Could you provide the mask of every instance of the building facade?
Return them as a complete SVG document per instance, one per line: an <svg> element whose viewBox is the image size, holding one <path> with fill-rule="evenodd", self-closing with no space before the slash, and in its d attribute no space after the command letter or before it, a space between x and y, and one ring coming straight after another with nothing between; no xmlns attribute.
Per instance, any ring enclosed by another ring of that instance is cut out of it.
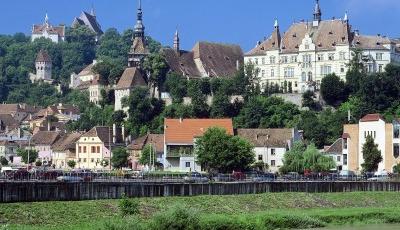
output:
<svg viewBox="0 0 400 230"><path fill-rule="evenodd" d="M219 127L225 129L228 134L234 135L232 120L230 119L164 119L164 153L162 163L165 171L179 171L183 172L196 171L201 171L201 166L197 164L195 153L195 139L201 136L211 127Z"/></svg>
<svg viewBox="0 0 400 230"><path fill-rule="evenodd" d="M54 26L50 24L49 19L47 14L46 14L44 22L42 25L33 25L32 30L32 34L31 38L32 42L37 39L42 37L45 38L49 39L53 42L57 43L65 40L65 26L62 25L58 26Z"/></svg>
<svg viewBox="0 0 400 230"><path fill-rule="evenodd" d="M281 34L279 25L276 19L272 34L262 42L258 42L255 48L245 54L245 63L253 63L258 70L258 76L260 77L263 88L267 86L276 85L283 88L286 82L296 92L318 89L323 77L329 74L334 73L344 80L348 69L348 65L354 54L353 49L360 49L362 52L362 60L367 72L382 72L387 64L394 62L399 62L400 58L399 45L398 41L381 35L371 36L362 35L357 31L352 31L347 12L343 19L322 20L322 14L319 2L317 0L314 10L314 16L312 22L304 21L293 23L285 33Z"/></svg>
<svg viewBox="0 0 400 230"><path fill-rule="evenodd" d="M301 140L301 135L297 130L293 129L237 129L237 135L247 140L254 145L255 158L256 162L262 162L269 165L269 171L274 172L278 172L280 167L283 166L283 161L284 155L286 151L291 149L294 143Z"/></svg>
<svg viewBox="0 0 400 230"><path fill-rule="evenodd" d="M360 119L359 124L348 124L344 125L344 129L342 137L342 170L351 170L359 172L362 170L361 164L364 162L363 157L362 148L366 140L367 136L371 136L381 152L383 160L379 164L378 171L383 171L392 172L394 166L400 163L399 153L400 154L399 148L400 142L400 123L397 119L390 123L386 122L380 114L369 114Z"/></svg>
<svg viewBox="0 0 400 230"><path fill-rule="evenodd" d="M48 83L52 83L53 82L52 77L52 61L50 57L46 51L42 50L40 50L36 58L35 62L35 66L36 74L32 74L32 73L29 75L31 82L43 81Z"/></svg>

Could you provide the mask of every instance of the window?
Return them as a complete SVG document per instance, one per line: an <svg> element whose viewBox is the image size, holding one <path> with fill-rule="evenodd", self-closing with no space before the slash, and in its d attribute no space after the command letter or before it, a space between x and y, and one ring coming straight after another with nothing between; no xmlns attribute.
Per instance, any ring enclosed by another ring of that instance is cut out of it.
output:
<svg viewBox="0 0 400 230"><path fill-rule="evenodd" d="M322 54L318 54L317 59L319 61L323 61L324 59L324 55Z"/></svg>
<svg viewBox="0 0 400 230"><path fill-rule="evenodd" d="M83 162L86 163L86 158L83 158Z"/></svg>
<svg viewBox="0 0 400 230"><path fill-rule="evenodd" d="M393 138L398 139L400 136L400 123L396 122L393 124Z"/></svg>
<svg viewBox="0 0 400 230"><path fill-rule="evenodd" d="M309 44L307 42L305 45L305 49L308 50L309 48Z"/></svg>
<svg viewBox="0 0 400 230"><path fill-rule="evenodd" d="M399 144L398 143L394 143L393 146L393 154L394 158L398 158L399 156Z"/></svg>
<svg viewBox="0 0 400 230"><path fill-rule="evenodd" d="M255 58L255 64L258 65L258 58Z"/></svg>
<svg viewBox="0 0 400 230"><path fill-rule="evenodd" d="M96 153L96 149L95 146L91 146L91 153Z"/></svg>
<svg viewBox="0 0 400 230"><path fill-rule="evenodd" d="M294 85L296 86L294 87L298 87L298 82L296 80Z"/></svg>
<svg viewBox="0 0 400 230"><path fill-rule="evenodd" d="M325 75L331 74L331 66L329 65L324 65L322 66L321 67L321 75L323 76L327 76Z"/></svg>
<svg viewBox="0 0 400 230"><path fill-rule="evenodd" d="M80 159L79 157L78 162L81 162L81 158Z"/></svg>
<svg viewBox="0 0 400 230"><path fill-rule="evenodd" d="M274 69L272 67L271 72L271 77L274 77Z"/></svg>
<svg viewBox="0 0 400 230"><path fill-rule="evenodd" d="M340 72L343 73L345 72L345 67L342 65L340 68Z"/></svg>
<svg viewBox="0 0 400 230"><path fill-rule="evenodd" d="M263 159L262 155L258 155L258 161L262 161Z"/></svg>
<svg viewBox="0 0 400 230"><path fill-rule="evenodd" d="M287 63L288 61L288 57L286 56L282 56L281 59L282 64L283 63Z"/></svg>
<svg viewBox="0 0 400 230"><path fill-rule="evenodd" d="M262 58L261 61L262 61L262 65L265 65L265 58Z"/></svg>
<svg viewBox="0 0 400 230"><path fill-rule="evenodd" d="M378 66L378 72L383 72L383 66L384 65L380 64Z"/></svg>
<svg viewBox="0 0 400 230"><path fill-rule="evenodd" d="M297 56L293 55L295 56L291 56L291 61L292 63L296 63L297 61Z"/></svg>
<svg viewBox="0 0 400 230"><path fill-rule="evenodd" d="M274 156L276 152L275 153L275 149L271 149L271 155Z"/></svg>
<svg viewBox="0 0 400 230"><path fill-rule="evenodd" d="M345 57L346 53L344 52L340 52L339 55L339 60L345 60Z"/></svg>
<svg viewBox="0 0 400 230"><path fill-rule="evenodd" d="M262 70L261 73L261 77L263 77L264 79L265 74L265 70Z"/></svg>
<svg viewBox="0 0 400 230"><path fill-rule="evenodd" d="M340 155L339 157L338 155L336 160L337 160L339 163L341 159Z"/></svg>
<svg viewBox="0 0 400 230"><path fill-rule="evenodd" d="M191 167L191 163L190 162L186 162L185 165L188 169L189 168Z"/></svg>
<svg viewBox="0 0 400 230"><path fill-rule="evenodd" d="M82 151L82 149L80 145L78 148L78 153L81 153Z"/></svg>
<svg viewBox="0 0 400 230"><path fill-rule="evenodd" d="M347 165L347 154L343 154L343 165Z"/></svg>
<svg viewBox="0 0 400 230"><path fill-rule="evenodd" d="M100 153L100 146L95 147L97 148L97 153Z"/></svg>
<svg viewBox="0 0 400 230"><path fill-rule="evenodd" d="M313 81L312 72L308 72L308 80L309 82Z"/></svg>
<svg viewBox="0 0 400 230"><path fill-rule="evenodd" d="M304 65L301 67L306 68L311 68L311 55L304 55L302 56L303 58L303 63L302 65Z"/></svg>
<svg viewBox="0 0 400 230"><path fill-rule="evenodd" d="M305 82L306 80L306 72L302 72L302 82Z"/></svg>
<svg viewBox="0 0 400 230"><path fill-rule="evenodd" d="M383 59L382 56L383 58L383 53L376 53L376 60L382 60Z"/></svg>
<svg viewBox="0 0 400 230"><path fill-rule="evenodd" d="M347 149L348 147L348 140L349 139L345 138L343 140L343 149Z"/></svg>
<svg viewBox="0 0 400 230"><path fill-rule="evenodd" d="M86 146L83 147L83 152L86 153L87 151L86 150Z"/></svg>
<svg viewBox="0 0 400 230"><path fill-rule="evenodd" d="M271 160L271 166L275 166L275 160Z"/></svg>
<svg viewBox="0 0 400 230"><path fill-rule="evenodd" d="M374 137L375 139L376 137L376 131L373 131Z"/></svg>
<svg viewBox="0 0 400 230"><path fill-rule="evenodd" d="M275 56L270 56L270 64L275 64Z"/></svg>
<svg viewBox="0 0 400 230"><path fill-rule="evenodd" d="M94 163L94 158L91 158L91 162Z"/></svg>
<svg viewBox="0 0 400 230"><path fill-rule="evenodd" d="M333 61L334 59L334 53L330 53L329 55L328 53L328 60Z"/></svg>
<svg viewBox="0 0 400 230"><path fill-rule="evenodd" d="M288 67L284 68L284 77L287 78L293 78L294 76L294 68L292 67Z"/></svg>

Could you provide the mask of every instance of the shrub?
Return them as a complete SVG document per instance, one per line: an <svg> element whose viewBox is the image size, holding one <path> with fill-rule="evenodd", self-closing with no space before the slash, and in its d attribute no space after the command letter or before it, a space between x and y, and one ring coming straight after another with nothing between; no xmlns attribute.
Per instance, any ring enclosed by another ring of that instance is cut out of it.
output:
<svg viewBox="0 0 400 230"><path fill-rule="evenodd" d="M251 230L262 229L262 228L256 225L254 221L251 221L247 219L241 219L236 217L221 215L214 215L214 216L207 218L205 218L201 219L200 224L200 229L203 230Z"/></svg>
<svg viewBox="0 0 400 230"><path fill-rule="evenodd" d="M139 201L136 199L130 199L124 195L123 195L121 200L119 202L119 208L122 215L122 216L135 215L140 213L139 207L140 205Z"/></svg>
<svg viewBox="0 0 400 230"><path fill-rule="evenodd" d="M155 216L153 220L150 224L150 229L159 230L159 229L166 230L196 230L200 229L200 221L199 216L197 211L193 209L180 206L177 206L165 212L160 213Z"/></svg>
<svg viewBox="0 0 400 230"><path fill-rule="evenodd" d="M318 219L314 219L310 217L306 216L288 215L277 215L275 216L268 216L260 217L262 222L264 225L265 229L300 229L313 228L324 227L326 224Z"/></svg>

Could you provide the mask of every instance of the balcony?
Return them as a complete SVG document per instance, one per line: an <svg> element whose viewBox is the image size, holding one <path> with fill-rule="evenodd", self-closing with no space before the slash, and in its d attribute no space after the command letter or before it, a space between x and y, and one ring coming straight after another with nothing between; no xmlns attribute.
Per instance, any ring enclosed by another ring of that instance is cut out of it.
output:
<svg viewBox="0 0 400 230"><path fill-rule="evenodd" d="M181 157L194 156L194 153L193 146L167 146L167 150L166 157L169 158L177 158Z"/></svg>

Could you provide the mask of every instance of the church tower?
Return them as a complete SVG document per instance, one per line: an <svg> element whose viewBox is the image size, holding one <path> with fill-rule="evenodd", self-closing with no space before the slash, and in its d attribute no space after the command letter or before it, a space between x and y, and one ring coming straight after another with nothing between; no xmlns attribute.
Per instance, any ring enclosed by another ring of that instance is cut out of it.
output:
<svg viewBox="0 0 400 230"><path fill-rule="evenodd" d="M134 34L133 43L128 54L128 67L140 67L142 61L149 53L147 49L147 47L145 35L145 27L143 24L143 14L142 9L141 0L139 0L139 5L137 11L137 21L135 26L134 27Z"/></svg>
<svg viewBox="0 0 400 230"><path fill-rule="evenodd" d="M321 22L322 14L319 2L319 0L316 0L316 4L315 4L313 16L314 16L313 23L313 27L318 27L320 20Z"/></svg>
<svg viewBox="0 0 400 230"><path fill-rule="evenodd" d="M180 41L178 29L177 29L174 36L174 41L173 48L174 46L174 51L179 54L180 52Z"/></svg>
<svg viewBox="0 0 400 230"><path fill-rule="evenodd" d="M52 62L50 57L46 51L42 50L41 49L37 56L35 63L36 71L36 80L51 80L52 72Z"/></svg>

